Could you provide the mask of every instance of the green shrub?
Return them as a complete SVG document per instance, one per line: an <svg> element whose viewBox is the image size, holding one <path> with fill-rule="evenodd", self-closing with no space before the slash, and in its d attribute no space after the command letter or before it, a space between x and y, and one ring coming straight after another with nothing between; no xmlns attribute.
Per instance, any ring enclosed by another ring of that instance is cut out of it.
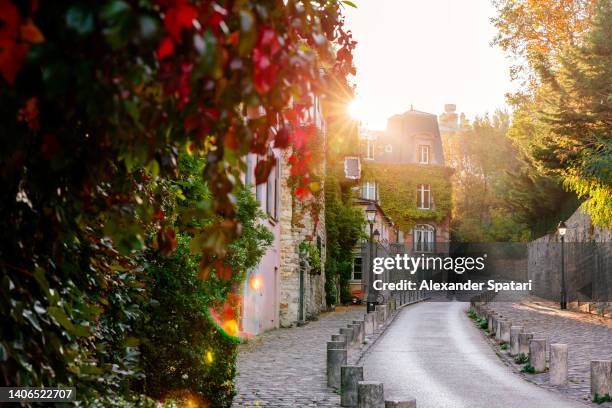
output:
<svg viewBox="0 0 612 408"><path fill-rule="evenodd" d="M610 394L600 395L596 393L595 394L592 401L595 403L600 404L607 402L612 402L612 396L608 395Z"/></svg>
<svg viewBox="0 0 612 408"><path fill-rule="evenodd" d="M517 364L524 364L529 362L529 357L523 353L520 353L519 355L515 357L514 362Z"/></svg>
<svg viewBox="0 0 612 408"><path fill-rule="evenodd" d="M521 371L522 372L530 374L535 374L536 372L535 368L529 363L527 363L523 368Z"/></svg>
<svg viewBox="0 0 612 408"><path fill-rule="evenodd" d="M510 347L509 343L505 342L504 342L500 344L500 349L502 350L506 350Z"/></svg>
<svg viewBox="0 0 612 408"><path fill-rule="evenodd" d="M232 381L235 373L236 342L223 335L208 316L208 309L210 302L206 280L198 279L199 267L198 258L189 252L189 237L179 235L177 249L170 257L152 256L145 268L149 278L147 284L151 299L145 311L145 317L142 323L142 360L145 373L145 380L142 384L142 391L155 398L169 397L180 398L188 391L216 407L229 407L235 393Z"/></svg>

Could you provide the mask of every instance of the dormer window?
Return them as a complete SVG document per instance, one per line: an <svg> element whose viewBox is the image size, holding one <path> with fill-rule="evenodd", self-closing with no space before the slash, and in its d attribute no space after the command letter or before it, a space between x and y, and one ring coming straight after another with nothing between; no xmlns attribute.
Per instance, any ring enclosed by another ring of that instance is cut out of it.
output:
<svg viewBox="0 0 612 408"><path fill-rule="evenodd" d="M428 145L419 145L418 152L419 163L422 164L429 164L430 158L430 146Z"/></svg>

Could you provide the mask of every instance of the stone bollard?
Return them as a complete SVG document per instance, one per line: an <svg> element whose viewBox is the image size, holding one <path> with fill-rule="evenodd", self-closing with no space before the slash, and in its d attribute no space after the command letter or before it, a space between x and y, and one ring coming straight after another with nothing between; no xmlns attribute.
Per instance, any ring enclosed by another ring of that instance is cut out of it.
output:
<svg viewBox="0 0 612 408"><path fill-rule="evenodd" d="M536 372L544 372L546 368L546 339L532 339L529 344L529 353L530 363Z"/></svg>
<svg viewBox="0 0 612 408"><path fill-rule="evenodd" d="M358 346L360 343L360 325L358 324L350 323L346 326L353 329L353 335L351 339L351 342L352 346Z"/></svg>
<svg viewBox="0 0 612 408"><path fill-rule="evenodd" d="M391 400L386 400L385 403L385 408L415 408L417 407L416 403L416 399L412 399L398 400L395 399Z"/></svg>
<svg viewBox="0 0 612 408"><path fill-rule="evenodd" d="M339 389L341 384L341 367L347 363L347 349L327 349L327 386L332 388Z"/></svg>
<svg viewBox="0 0 612 408"><path fill-rule="evenodd" d="M353 329L352 327L350 328L342 328L339 330L341 335L344 335L346 339L347 350L352 344L353 333Z"/></svg>
<svg viewBox="0 0 612 408"><path fill-rule="evenodd" d="M593 360L591 363L591 395L593 396L597 395L602 396L608 395L612 396L612 360Z"/></svg>
<svg viewBox="0 0 612 408"><path fill-rule="evenodd" d="M379 326L383 324L384 322L384 313L382 305L377 305L375 306L377 325Z"/></svg>
<svg viewBox="0 0 612 408"><path fill-rule="evenodd" d="M502 332L501 325L504 320L503 320L500 318L498 318L496 324L495 339L499 342L501 342L501 334Z"/></svg>
<svg viewBox="0 0 612 408"><path fill-rule="evenodd" d="M344 347L341 348L347 348L348 345L347 342L346 336L345 336L341 334L331 335L331 341L335 342L339 341L343 342L344 346Z"/></svg>
<svg viewBox="0 0 612 408"><path fill-rule="evenodd" d="M327 342L327 350L334 349L344 349L345 347L345 342L341 341L331 341Z"/></svg>
<svg viewBox="0 0 612 408"><path fill-rule="evenodd" d="M358 383L363 380L363 366L341 366L341 407L356 407L358 403Z"/></svg>
<svg viewBox="0 0 612 408"><path fill-rule="evenodd" d="M510 331L510 354L513 355L517 355L519 351L519 334L523 332L524 329L523 326L511 326Z"/></svg>
<svg viewBox="0 0 612 408"><path fill-rule="evenodd" d="M359 328L359 343L360 345L364 343L365 339L365 322L363 321L353 321L353 324L357 324Z"/></svg>
<svg viewBox="0 0 612 408"><path fill-rule="evenodd" d="M568 369L568 348L567 344L550 344L550 383L553 385L563 385L567 383Z"/></svg>
<svg viewBox="0 0 612 408"><path fill-rule="evenodd" d="M533 338L533 333L520 333L518 339L519 346L518 351L518 355L523 354L526 356L530 355L529 354L529 346L530 342Z"/></svg>
<svg viewBox="0 0 612 408"><path fill-rule="evenodd" d="M376 329L375 314L376 313L368 313L364 316L365 326L365 334L368 335L373 334Z"/></svg>
<svg viewBox="0 0 612 408"><path fill-rule="evenodd" d="M494 333L495 331L495 326L494 321L495 315L491 313L488 318L488 329L490 333Z"/></svg>
<svg viewBox="0 0 612 408"><path fill-rule="evenodd" d="M383 387L383 383L379 382L367 381L360 381L358 384L358 408L385 408L384 391Z"/></svg>

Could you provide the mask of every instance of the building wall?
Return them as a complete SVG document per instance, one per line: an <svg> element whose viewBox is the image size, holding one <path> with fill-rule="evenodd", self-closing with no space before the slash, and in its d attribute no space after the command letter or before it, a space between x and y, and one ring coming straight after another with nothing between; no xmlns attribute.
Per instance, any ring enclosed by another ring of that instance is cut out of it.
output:
<svg viewBox="0 0 612 408"><path fill-rule="evenodd" d="M280 246L281 230L278 217L281 213L281 200L271 192L271 199L277 208L268 215L266 206L268 190L265 184L254 187L254 169L258 156L250 153L246 158L248 165L243 181L251 186L252 193L258 198L262 211L267 215L266 219L258 221L272 232L274 239L271 246L267 250L259 264L247 273L242 292L242 331L249 335L256 335L268 330L279 327L279 312L278 307L280 279L279 275L280 265ZM277 190L281 185L278 177L283 165L279 161L278 168L273 168L270 174L270 179ZM275 149L274 154L280 158L280 151Z"/></svg>
<svg viewBox="0 0 612 408"><path fill-rule="evenodd" d="M569 307L589 312L612 315L612 245L612 230L595 227L591 222L590 217L579 208L566 222L568 229L565 237L564 252L564 265L566 273L566 286L568 295ZM552 300L558 300L561 286L561 244L558 234L552 233L528 243L528 273L529 279L533 280L533 294Z"/></svg>
<svg viewBox="0 0 612 408"><path fill-rule="evenodd" d="M303 316L305 320L316 315L326 309L325 296L325 274L324 269L326 236L325 231L324 204L323 203L316 229L312 218L308 211L303 211L303 206L292 194L288 182L290 174L287 158L291 155L289 151L283 151L282 158L283 168L281 172L281 202L280 229L280 302L279 306L280 318L280 326L289 327L297 323L300 319L300 297L303 296ZM299 244L305 240L311 240L316 245L318 236L321 244L321 252L322 270L320 274L316 275L311 274L309 268L305 266L299 252ZM294 213L299 214L299 223L294 223ZM300 293L300 277L301 273L303 277L303 288Z"/></svg>

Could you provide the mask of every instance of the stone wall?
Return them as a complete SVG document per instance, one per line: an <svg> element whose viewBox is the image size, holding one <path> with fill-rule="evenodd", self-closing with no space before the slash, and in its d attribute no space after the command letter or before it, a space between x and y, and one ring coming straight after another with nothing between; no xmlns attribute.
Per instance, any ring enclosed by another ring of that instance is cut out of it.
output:
<svg viewBox="0 0 612 408"><path fill-rule="evenodd" d="M299 245L306 239L311 240L316 245L318 235L321 246L321 257L322 265L325 265L325 245L326 239L325 230L324 203L322 203L316 230L312 218L308 211L304 211L302 204L292 194L291 189L288 185L290 170L287 160L291 153L289 150L284 150L281 157L280 218L280 291L279 318L281 327L289 327L297 323L300 319L300 274L303 274L303 319L310 319L326 309L325 298L325 272L315 275L310 273L310 269L307 262L300 258Z"/></svg>
<svg viewBox="0 0 612 408"><path fill-rule="evenodd" d="M568 228L563 249L563 256L569 307L575 309L601 314L612 314L612 230L599 228L592 225L590 217L578 209L566 222ZM552 300L559 300L561 288L561 246L560 237L555 232L528 243L528 274L533 283L533 294Z"/></svg>

